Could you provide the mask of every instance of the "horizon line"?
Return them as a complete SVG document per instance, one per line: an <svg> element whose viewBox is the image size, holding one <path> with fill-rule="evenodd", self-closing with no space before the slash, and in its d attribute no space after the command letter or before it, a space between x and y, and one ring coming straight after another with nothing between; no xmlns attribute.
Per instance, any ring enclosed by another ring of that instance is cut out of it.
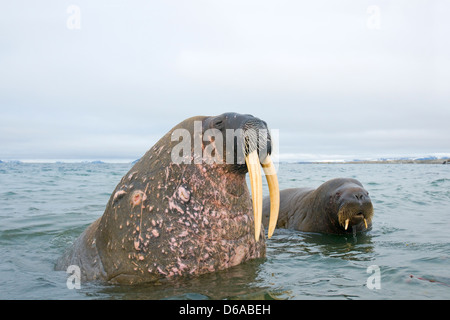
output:
<svg viewBox="0 0 450 320"><path fill-rule="evenodd" d="M373 161L406 160L443 160L450 159L450 153L430 153L422 155L390 155L368 156L359 157L354 155L345 156L343 155L320 155L284 153L286 154L277 155L273 160L279 163L307 163L334 162L338 163L343 162ZM0 163L52 163L111 163L124 164L137 162L142 157L132 158L107 158L97 157L95 158L20 158L0 159Z"/></svg>

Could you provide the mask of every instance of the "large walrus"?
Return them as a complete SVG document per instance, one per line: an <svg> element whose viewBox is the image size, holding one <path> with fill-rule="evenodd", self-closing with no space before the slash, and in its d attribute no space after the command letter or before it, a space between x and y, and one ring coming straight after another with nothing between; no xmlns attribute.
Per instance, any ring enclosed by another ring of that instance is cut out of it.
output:
<svg viewBox="0 0 450 320"><path fill-rule="evenodd" d="M293 188L280 191L280 203L277 227L309 232L314 232L336 234L341 234L364 231L370 229L373 215L373 206L368 193L358 180L345 178L335 178L324 183L316 189L306 188ZM268 223L269 216L270 200L265 198L263 204L263 224Z"/></svg>
<svg viewBox="0 0 450 320"><path fill-rule="evenodd" d="M154 281L163 277L201 274L220 270L237 265L247 260L265 256L266 249L263 229L261 225L262 213L262 185L260 165L264 167L272 200L272 214L269 238L273 232L277 220L279 191L276 174L270 157L272 140L265 122L250 115L227 113L212 117L200 116L187 119L176 126L157 142L125 175L112 193L103 215L86 229L56 264L56 270L65 270L70 265L81 267L81 280L99 280L114 283L129 284ZM244 177L249 172L252 191L251 199Z"/></svg>

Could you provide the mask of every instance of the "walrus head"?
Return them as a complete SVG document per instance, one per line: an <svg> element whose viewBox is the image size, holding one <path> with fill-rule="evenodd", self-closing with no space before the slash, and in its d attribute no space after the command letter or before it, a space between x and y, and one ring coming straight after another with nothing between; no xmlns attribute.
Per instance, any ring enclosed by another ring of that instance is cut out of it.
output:
<svg viewBox="0 0 450 320"><path fill-rule="evenodd" d="M132 283L150 281L162 277L191 274L201 274L231 267L247 260L265 256L265 239L261 228L262 186L260 165L264 169L268 182L272 209L269 232L270 237L276 224L279 204L279 189L276 175L270 155L272 150L272 140L265 122L252 116L233 113L226 113L215 117L200 116L187 119L176 126L157 142L130 170L121 180L112 194L102 217L89 227L71 254L85 257L98 255L100 260L94 258L101 271L90 271L88 266L84 269L114 283ZM251 197L244 178L249 171L252 193ZM95 264L78 260L77 264ZM86 255L86 247L90 247L91 253Z"/></svg>
<svg viewBox="0 0 450 320"><path fill-rule="evenodd" d="M262 184L260 166L261 165L266 177L269 189L271 206L268 230L268 237L270 238L274 231L278 217L279 203L279 187L275 169L270 156L272 152L272 140L266 122L254 117L250 115L242 115L235 113L225 113L216 117L212 117L206 118L203 122L203 129L220 131L219 136L225 136L227 137L223 144L226 151L225 157L219 158L221 162L225 161L229 165L223 168L226 170L244 173L249 172L252 194L253 212L255 220L255 239L258 240L261 228L262 216ZM230 130L236 130L229 135ZM215 139L210 142L215 143Z"/></svg>
<svg viewBox="0 0 450 320"><path fill-rule="evenodd" d="M327 195L329 201L327 207L327 212L330 216L330 220L332 220L336 229L336 233L343 233L352 232L355 227L357 231L363 231L371 228L373 213L373 206L369 194L358 180L352 179L337 178L326 182L320 188L328 190Z"/></svg>

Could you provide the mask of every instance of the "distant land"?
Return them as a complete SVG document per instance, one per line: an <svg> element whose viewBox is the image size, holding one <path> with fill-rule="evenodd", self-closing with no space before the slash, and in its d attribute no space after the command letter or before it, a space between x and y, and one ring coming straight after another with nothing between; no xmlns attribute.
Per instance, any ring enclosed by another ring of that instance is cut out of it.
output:
<svg viewBox="0 0 450 320"><path fill-rule="evenodd" d="M320 160L298 161L294 160L290 161L280 161L279 163L311 164L450 164L450 157L443 157L430 156L426 157L400 157L369 159L337 160ZM0 164L7 164L5 163L14 164L39 163L58 163L56 164L69 163L94 164L119 163L128 163L133 165L141 159L129 160L88 160L66 159L68 160L60 159L56 160L50 159L41 159L39 160L0 160Z"/></svg>
<svg viewBox="0 0 450 320"><path fill-rule="evenodd" d="M371 160L360 160L356 159L352 160L334 161L314 161L308 163L323 164L343 164L341 163L350 164L450 164L450 157L445 157L441 158L432 156L432 157L411 158L407 157L395 158L382 158ZM305 163L304 161L300 163Z"/></svg>

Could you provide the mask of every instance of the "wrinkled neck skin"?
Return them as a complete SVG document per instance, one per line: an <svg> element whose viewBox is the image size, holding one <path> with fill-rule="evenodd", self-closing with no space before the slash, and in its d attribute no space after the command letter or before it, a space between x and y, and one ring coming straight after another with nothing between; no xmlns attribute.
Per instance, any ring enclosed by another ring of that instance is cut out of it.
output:
<svg viewBox="0 0 450 320"><path fill-rule="evenodd" d="M114 191L95 232L93 244L98 252L103 270L99 273L104 274L108 281L114 283L132 283L150 281L163 277L200 274L224 269L238 264L249 259L265 256L265 243L263 235L258 242L254 238L254 224L250 194L245 181L245 173L230 171L226 165L216 164L176 164L169 160L173 144L167 144L168 139L162 138L122 179Z"/></svg>

